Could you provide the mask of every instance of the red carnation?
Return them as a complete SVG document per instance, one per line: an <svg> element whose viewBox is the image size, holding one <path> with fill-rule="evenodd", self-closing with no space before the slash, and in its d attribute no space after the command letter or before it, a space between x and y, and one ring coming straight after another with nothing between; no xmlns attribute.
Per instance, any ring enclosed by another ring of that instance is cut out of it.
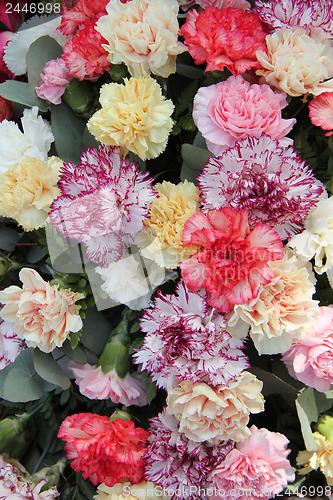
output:
<svg viewBox="0 0 333 500"><path fill-rule="evenodd" d="M189 48L189 52L197 64L207 63L206 71L221 70L222 72L226 66L234 75L242 74L248 69L261 67L256 57L256 50L266 51L265 38L267 34L264 25L257 15L239 8L229 7L221 9L209 6L204 11L198 12L194 9L188 12L186 22L180 30L185 39L185 43Z"/></svg>
<svg viewBox="0 0 333 500"><path fill-rule="evenodd" d="M67 442L65 448L69 459L74 459L71 465L76 472L82 472L84 480L89 478L93 484L104 483L110 487L119 482L124 478L128 478L132 483L136 484L142 479L144 471L143 466L143 456L146 449L146 441L150 433L141 428L135 428L134 423L129 420L116 419L111 421L105 416L89 413L81 413L67 417L60 426L58 436Z"/></svg>

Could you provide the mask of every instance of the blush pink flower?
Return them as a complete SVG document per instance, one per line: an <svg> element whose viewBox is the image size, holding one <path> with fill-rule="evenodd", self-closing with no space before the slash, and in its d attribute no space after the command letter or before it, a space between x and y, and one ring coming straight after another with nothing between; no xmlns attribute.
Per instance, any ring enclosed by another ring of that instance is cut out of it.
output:
<svg viewBox="0 0 333 500"><path fill-rule="evenodd" d="M110 0L79 0L75 6L68 12L67 12L62 16L60 24L58 28L65 36L72 34L76 28L82 29L87 21L94 20L95 23L101 16L106 15L106 6Z"/></svg>
<svg viewBox="0 0 333 500"><path fill-rule="evenodd" d="M36 92L39 98L46 100L51 103L56 105L61 103L61 97L69 84L71 78L65 63L61 58L48 61L45 66L41 75L41 81L39 87L36 87Z"/></svg>
<svg viewBox="0 0 333 500"><path fill-rule="evenodd" d="M301 222L305 219L311 208L316 205L323 190L318 184L312 172L292 147L283 148L279 141L265 136L258 139L253 137L245 138L216 158L211 157L198 178L198 183L203 201L203 209L220 208L224 206L230 206L236 209L247 208L249 215L249 222L251 227L260 222L269 224L279 235L282 240L302 230Z"/></svg>
<svg viewBox="0 0 333 500"><path fill-rule="evenodd" d="M62 423L59 430L58 437L66 441L65 449L68 457L72 461L71 466L76 472L81 472L84 479L90 479L93 484L104 483L108 486L112 486L125 478L136 484L142 479L144 471L143 457L146 447L146 443L149 433L140 427L136 428L131 420L116 419L111 421L105 416L89 413L80 413L67 417Z"/></svg>
<svg viewBox="0 0 333 500"><path fill-rule="evenodd" d="M135 163L131 163L127 157L123 159L119 157L119 148L104 146L99 150L89 147L81 156L80 166L76 166L72 163L65 163L61 173L59 185L62 195L52 203L49 222L65 236L80 242L86 246L86 256L93 261L105 266L112 260L121 258L124 246L129 246L133 243L135 235L142 229L144 218L148 216L150 204L155 195L151 186L152 181L147 174L139 171Z"/></svg>
<svg viewBox="0 0 333 500"><path fill-rule="evenodd" d="M117 404L119 403L128 406L132 405L141 406L147 405L147 396L142 384L139 374L136 372L132 375L128 372L124 378L120 378L114 369L107 373L103 373L101 366L93 366L87 363L83 365L74 361L69 361L68 367L74 375L76 384L79 386L80 393L90 399L96 399L100 400L109 399Z"/></svg>
<svg viewBox="0 0 333 500"><path fill-rule="evenodd" d="M324 135L327 136L331 136L333 133L333 114L333 92L325 92L314 98L313 98L309 104L309 115L312 123L316 126L320 127L325 130L332 130Z"/></svg>
<svg viewBox="0 0 333 500"><path fill-rule="evenodd" d="M201 500L200 489L206 488L208 475L216 464L222 461L234 445L231 441L223 442L219 445L209 445L189 440L184 434L179 432L179 423L173 415L168 415L165 410L155 418L150 419L148 445L145 455L145 478L164 489L174 499L192 498L191 500Z"/></svg>
<svg viewBox="0 0 333 500"><path fill-rule="evenodd" d="M235 76L252 68L256 69L260 67L256 57L256 50L266 50L265 39L267 32L264 25L256 14L247 12L240 8L228 7L220 9L217 7L207 6L204 11L198 12L194 9L188 12L186 22L180 30L180 34L184 36L186 45L188 45L190 54L194 59L196 64L207 63L206 71L223 70L227 67Z"/></svg>
<svg viewBox="0 0 333 500"><path fill-rule="evenodd" d="M327 307L320 307L319 313L316 319L316 322L311 331L304 337L299 340L285 353L282 359L286 365L290 374L294 377L310 387L314 387L317 391L324 392L328 391L333 383L333 306Z"/></svg>
<svg viewBox="0 0 333 500"><path fill-rule="evenodd" d="M277 233L269 225L258 223L251 232L248 223L248 214L246 208L238 211L230 207L224 207L218 210L210 210L206 216L202 213L193 215L185 224L183 234L184 244L197 244L202 246L196 254L180 264L183 278L185 283L191 292L195 292L202 288L206 288L208 292L208 303L224 312L231 312L235 304L241 304L257 296L261 285L269 282L274 276L267 262L282 259L283 255L283 244Z"/></svg>
<svg viewBox="0 0 333 500"><path fill-rule="evenodd" d="M240 75L230 77L225 81L199 89L194 99L193 116L195 123L205 139L209 150L217 156L221 154L228 147L234 146L237 141L248 136L259 138L264 134L274 139L281 139L281 145L286 146L292 143L291 139L284 137L292 128L296 121L295 119L282 119L281 110L287 106L286 94L277 91L273 91L269 85L251 84Z"/></svg>
<svg viewBox="0 0 333 500"><path fill-rule="evenodd" d="M177 295L163 295L159 292L152 308L146 310L140 322L140 327L145 336L144 343L134 356L136 363L141 363L143 368L152 374L152 378L160 387L167 388L175 384L180 379L194 382L206 382L212 385L225 384L249 366L247 358L241 349L243 345L242 341L233 337L223 314L208 305L205 293L198 294L189 292L183 282L179 282L176 291ZM245 336L248 329L245 325Z"/></svg>
<svg viewBox="0 0 333 500"><path fill-rule="evenodd" d="M268 500L283 490L295 477L293 470L287 457L290 451L286 448L289 442L285 436L279 433L271 432L264 428L258 429L253 425L250 429L250 435L236 444L235 448L226 457L212 472L210 476L212 482L210 486L215 492L210 498L210 500L252 500Z"/></svg>
<svg viewBox="0 0 333 500"><path fill-rule="evenodd" d="M271 0L268 2L264 0L256 0L255 5L255 10L262 21L276 29L286 27L299 26L307 29L310 34L322 36L329 39L333 34L333 3L326 0Z"/></svg>
<svg viewBox="0 0 333 500"><path fill-rule="evenodd" d="M109 53L102 46L106 41L95 29L95 20L86 21L83 28L76 31L72 37L64 47L62 57L65 62L71 76L77 78L81 81L85 79L94 79L105 72L110 70L110 64L107 58Z"/></svg>

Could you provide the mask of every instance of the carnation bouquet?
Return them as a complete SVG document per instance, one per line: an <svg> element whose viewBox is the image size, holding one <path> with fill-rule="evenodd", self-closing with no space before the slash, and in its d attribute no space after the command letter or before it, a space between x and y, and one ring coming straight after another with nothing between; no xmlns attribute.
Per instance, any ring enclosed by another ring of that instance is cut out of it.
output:
<svg viewBox="0 0 333 500"><path fill-rule="evenodd" d="M333 498L333 3L329 0L55 0L32 2L7 2L0 10L0 498L18 499L173 500L269 500L275 498Z"/></svg>

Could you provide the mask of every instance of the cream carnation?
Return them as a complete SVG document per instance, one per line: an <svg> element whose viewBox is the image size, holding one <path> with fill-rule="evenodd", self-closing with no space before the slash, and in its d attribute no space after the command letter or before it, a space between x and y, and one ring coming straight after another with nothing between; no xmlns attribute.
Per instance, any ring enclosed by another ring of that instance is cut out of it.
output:
<svg viewBox="0 0 333 500"><path fill-rule="evenodd" d="M281 28L266 37L267 52L261 51L257 51L257 58L263 68L256 71L256 74L263 76L268 84L283 91L289 95L294 97L309 93L316 96L324 92L332 91L333 87L333 48L328 40L323 40L308 36L304 28L296 26L289 28Z"/></svg>
<svg viewBox="0 0 333 500"><path fill-rule="evenodd" d="M315 292L314 279L310 264L306 266L303 261L299 261L296 256L289 254L281 260L268 262L275 277L268 283L261 286L257 297L240 305L236 305L229 322L233 326L241 319L251 325L250 335L259 354L272 354L283 353L289 349L292 343L306 334L315 323L314 317L319 311L318 302L311 299ZM234 332L237 336L237 328Z"/></svg>
<svg viewBox="0 0 333 500"><path fill-rule="evenodd" d="M13 285L0 292L0 301L6 305L1 311L1 317L7 321L13 323L18 337L25 341L28 346L37 347L44 352L51 352L55 347L60 347L69 336L71 332L78 332L82 327L82 321L78 313L78 307L74 303L83 298L82 294L60 289L44 281L37 271L24 267L20 272L19 277L23 284L23 289Z"/></svg>
<svg viewBox="0 0 333 500"><path fill-rule="evenodd" d="M333 442L327 440L323 435L318 432L314 432L313 437L317 445L317 450L313 451L304 450L299 452L297 458L297 465L302 465L305 466L297 471L301 474L305 474L319 468L321 472L325 475L328 485L333 485Z"/></svg>
<svg viewBox="0 0 333 500"><path fill-rule="evenodd" d="M179 387L170 389L167 400L167 412L174 415L180 422L179 430L184 433L187 438L197 442L207 441L214 444L231 439L236 442L248 436L250 432L247 426L250 413L258 413L264 410L264 399L261 393L263 383L249 372L243 371L240 375L229 381L227 385L220 385L212 387L204 383L193 383L187 380L180 383Z"/></svg>
<svg viewBox="0 0 333 500"><path fill-rule="evenodd" d="M318 202L317 206L312 208L304 222L305 231L291 238L288 244L290 247L295 249L296 253L306 260L311 260L314 256L315 260L315 270L318 274L322 274L333 269L333 197L322 199Z"/></svg>
<svg viewBox="0 0 333 500"><path fill-rule="evenodd" d="M44 226L47 218L50 206L55 198L60 195L60 191L57 186L60 169L63 163L56 157L50 157L46 163L36 158L26 157L17 165L8 169L4 174L0 175L0 214L6 217L14 218L27 232Z"/></svg>
<svg viewBox="0 0 333 500"><path fill-rule="evenodd" d="M124 80L124 84L109 83L102 86L100 94L100 101L102 108L91 117L87 124L88 129L103 145L120 146L121 152L124 155L131 151L137 155L143 160L155 158L163 152L173 125L171 117L174 109L173 103L162 95L161 86L152 78L132 78Z"/></svg>
<svg viewBox="0 0 333 500"><path fill-rule="evenodd" d="M199 211L199 190L193 183L186 181L177 185L165 181L161 184L157 184L154 186L159 196L153 200L150 210L150 214L148 219L144 221L145 228L139 233L136 243L139 245L142 255L155 261L161 266L172 269L176 268L180 262L186 259L195 253L198 249L198 245L190 245L184 246L183 241L183 231L185 222L194 214Z"/></svg>
<svg viewBox="0 0 333 500"><path fill-rule="evenodd" d="M33 157L45 161L47 160L47 154L54 139L50 124L39 116L37 106L30 109L25 109L21 120L23 133L15 122L4 120L0 123L0 174L5 172L9 168L18 164L24 157Z"/></svg>
<svg viewBox="0 0 333 500"><path fill-rule="evenodd" d="M135 77L148 75L152 73L163 77L167 77L176 71L176 56L188 49L178 40L178 33L179 27L177 17L179 7L177 0L133 0L124 4L119 0L111 0L107 6L107 15L101 17L96 24L96 30L108 41L103 46L109 53L108 60L113 64L125 63L131 75Z"/></svg>

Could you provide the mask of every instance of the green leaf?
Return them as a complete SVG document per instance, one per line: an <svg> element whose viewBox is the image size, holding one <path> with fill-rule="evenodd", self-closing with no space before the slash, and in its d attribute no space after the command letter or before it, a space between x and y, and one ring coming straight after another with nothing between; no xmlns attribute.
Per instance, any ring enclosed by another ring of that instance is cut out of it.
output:
<svg viewBox="0 0 333 500"><path fill-rule="evenodd" d="M317 450L317 445L313 436L311 426L311 422L316 422L318 419L318 414L314 392L313 388L308 387L308 388L301 392L295 402L298 416L305 445L308 451L313 451Z"/></svg>
<svg viewBox="0 0 333 500"><path fill-rule="evenodd" d="M26 56L26 60L28 77L28 84L30 93L33 101L39 107L41 111L48 111L49 105L46 101L41 99L37 96L35 88L40 85L41 75L46 64L50 60L60 58L63 51L61 46L52 38L46 35L39 38L34 42L30 46Z"/></svg>
<svg viewBox="0 0 333 500"><path fill-rule="evenodd" d="M28 252L26 259L28 263L33 264L37 263L38 262L44 258L47 254L37 245L38 246L33 246Z"/></svg>
<svg viewBox="0 0 333 500"><path fill-rule="evenodd" d="M105 346L111 332L112 328L105 316L95 308L88 308L87 313L85 320L83 324L82 336L81 341L83 345L93 352L98 356L100 356Z"/></svg>
<svg viewBox="0 0 333 500"><path fill-rule="evenodd" d="M32 108L35 104L33 100L29 91L28 83L18 81L14 80L8 80L0 84L0 96L6 99Z"/></svg>
<svg viewBox="0 0 333 500"><path fill-rule="evenodd" d="M297 396L297 389L280 378L276 375L272 373L257 367L252 367L246 371L248 371L255 375L259 380L263 381L263 395L267 396L271 394L286 394L291 395L295 397Z"/></svg>
<svg viewBox="0 0 333 500"><path fill-rule="evenodd" d="M0 397L12 402L26 402L36 400L42 396L43 392L42 384L40 383L41 379L37 375L34 369L32 358L32 353L33 349L29 348L22 351L12 364L9 365L0 371Z"/></svg>
<svg viewBox="0 0 333 500"><path fill-rule="evenodd" d="M0 249L11 252L15 249L15 244L19 239L21 235L14 229L7 227L4 227L0 228Z"/></svg>
<svg viewBox="0 0 333 500"><path fill-rule="evenodd" d="M180 177L182 182L186 179L191 182L196 182L196 178L201 172L204 165L208 162L209 158L214 156L211 152L205 149L189 144L183 144L181 152L184 163L183 163Z"/></svg>
<svg viewBox="0 0 333 500"><path fill-rule="evenodd" d="M72 349L74 349L77 347L82 335L82 329L77 332L71 332L70 337L70 344Z"/></svg>
<svg viewBox="0 0 333 500"><path fill-rule="evenodd" d="M176 62L176 73L177 73L187 78L192 79L199 79L203 77L204 75L204 70L197 67L192 66L185 64Z"/></svg>
<svg viewBox="0 0 333 500"><path fill-rule="evenodd" d="M85 120L76 115L67 104L63 103L57 106L51 105L51 121L52 129L55 139L55 146L59 157L65 162L72 162L76 164L79 164L82 149L83 134L85 126Z"/></svg>
<svg viewBox="0 0 333 500"><path fill-rule="evenodd" d="M65 342L60 349L64 354L65 354L71 359L81 364L85 364L87 361L87 357L83 349L80 345L77 345L75 349L72 348L69 340L66 340Z"/></svg>
<svg viewBox="0 0 333 500"><path fill-rule="evenodd" d="M147 397L148 404L152 403L151 402L154 398L156 394L156 384L151 379L151 375L145 370L140 373L140 376L143 383L143 386L145 390Z"/></svg>
<svg viewBox="0 0 333 500"><path fill-rule="evenodd" d="M71 384L70 380L57 363L51 354L44 353L37 348L35 348L33 354L33 360L35 369L39 376L45 380L60 387L64 390L68 389Z"/></svg>
<svg viewBox="0 0 333 500"><path fill-rule="evenodd" d="M193 104L193 99L197 91L198 87L198 83L196 80L192 81L180 95L177 102L174 115L175 119L178 119L185 111L192 110Z"/></svg>

